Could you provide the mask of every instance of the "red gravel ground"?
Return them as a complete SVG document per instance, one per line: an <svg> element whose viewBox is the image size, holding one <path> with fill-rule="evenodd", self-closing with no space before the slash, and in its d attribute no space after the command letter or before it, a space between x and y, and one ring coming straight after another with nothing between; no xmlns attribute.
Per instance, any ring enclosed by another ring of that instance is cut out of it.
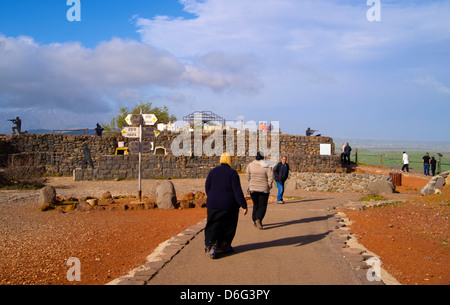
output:
<svg viewBox="0 0 450 305"><path fill-rule="evenodd" d="M442 194L438 195L421 196L417 194L426 183L425 177L403 176L403 187L396 187L400 194L415 194L417 195L407 197L407 202L380 207L369 208L362 211L344 211L352 222L351 230L358 238L359 242L371 251L380 256L382 266L402 284L413 285L450 285L450 224L449 220L450 214L450 186L445 187Z"/></svg>

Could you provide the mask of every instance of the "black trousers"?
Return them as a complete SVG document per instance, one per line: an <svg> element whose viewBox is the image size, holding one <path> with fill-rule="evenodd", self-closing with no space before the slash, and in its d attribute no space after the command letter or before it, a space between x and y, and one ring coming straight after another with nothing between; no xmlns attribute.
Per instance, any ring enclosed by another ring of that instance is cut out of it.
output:
<svg viewBox="0 0 450 305"><path fill-rule="evenodd" d="M262 223L262 221L266 213L269 195L269 193L257 192L251 192L251 196L253 203L253 209L252 218L254 222L259 219Z"/></svg>
<svg viewBox="0 0 450 305"><path fill-rule="evenodd" d="M207 223L205 229L205 246L208 252L212 248L217 251L221 251L226 250L227 246L231 246L231 244L235 236L236 232L239 214L239 208L234 208L231 210L221 210L207 209Z"/></svg>

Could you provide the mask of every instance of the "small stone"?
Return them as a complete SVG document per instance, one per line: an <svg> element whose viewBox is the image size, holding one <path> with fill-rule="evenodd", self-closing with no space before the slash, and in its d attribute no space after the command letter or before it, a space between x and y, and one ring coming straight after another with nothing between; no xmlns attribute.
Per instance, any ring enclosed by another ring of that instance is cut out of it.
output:
<svg viewBox="0 0 450 305"><path fill-rule="evenodd" d="M112 197L111 193L108 191L102 194L102 199L111 199Z"/></svg>
<svg viewBox="0 0 450 305"><path fill-rule="evenodd" d="M52 207L52 203L48 202L40 206L40 211L44 212L50 210Z"/></svg>

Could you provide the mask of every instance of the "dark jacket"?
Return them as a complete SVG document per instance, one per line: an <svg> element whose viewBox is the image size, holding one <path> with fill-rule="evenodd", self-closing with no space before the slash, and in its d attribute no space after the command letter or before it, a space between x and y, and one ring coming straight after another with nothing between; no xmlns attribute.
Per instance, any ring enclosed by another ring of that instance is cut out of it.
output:
<svg viewBox="0 0 450 305"><path fill-rule="evenodd" d="M287 180L289 173L289 165L288 163L284 164L286 165L286 172L284 176L282 174L283 165L282 162L280 162L274 167L273 172L274 180L278 182L284 182Z"/></svg>
<svg viewBox="0 0 450 305"><path fill-rule="evenodd" d="M222 164L215 168L209 173L205 184L205 188L207 196L207 208L217 210L229 210L236 208L242 207L243 209L247 209L247 204L241 188L240 179L236 171L226 164Z"/></svg>

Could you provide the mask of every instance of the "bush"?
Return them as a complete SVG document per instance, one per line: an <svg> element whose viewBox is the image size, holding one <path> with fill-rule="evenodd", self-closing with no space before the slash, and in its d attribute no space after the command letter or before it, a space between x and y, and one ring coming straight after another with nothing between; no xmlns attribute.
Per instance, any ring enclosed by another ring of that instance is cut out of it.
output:
<svg viewBox="0 0 450 305"><path fill-rule="evenodd" d="M0 185L1 185L7 188L22 189L36 189L44 187L45 179L43 176L45 169L41 166L35 166L32 158L28 157L24 158L18 158L10 159L7 164L7 167L3 169L0 175Z"/></svg>

